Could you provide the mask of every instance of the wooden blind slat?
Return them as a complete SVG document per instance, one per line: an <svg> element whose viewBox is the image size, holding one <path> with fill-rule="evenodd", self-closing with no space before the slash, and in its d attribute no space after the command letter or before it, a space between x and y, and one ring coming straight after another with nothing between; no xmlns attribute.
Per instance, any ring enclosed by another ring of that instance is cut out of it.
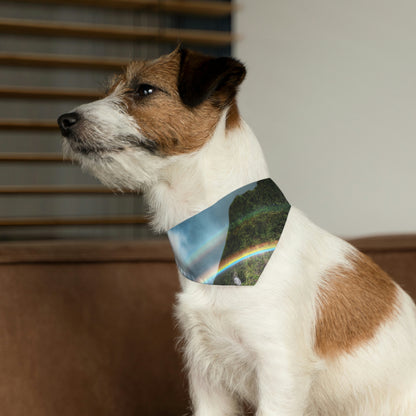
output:
<svg viewBox="0 0 416 416"><path fill-rule="evenodd" d="M34 130L38 131L39 130L47 130L45 131L54 130L58 130L58 126L56 121L50 120L20 120L16 119L12 120L0 120L0 130Z"/></svg>
<svg viewBox="0 0 416 416"><path fill-rule="evenodd" d="M65 56L41 54L36 54L0 52L0 65L38 67L67 68L92 69L97 69L117 71L129 63L128 59L91 58L79 56Z"/></svg>
<svg viewBox="0 0 416 416"><path fill-rule="evenodd" d="M121 192L100 186L48 186L0 186L0 195L38 195L42 194L51 195L69 195L74 194L80 195L117 194L118 196L132 194L138 194L130 191Z"/></svg>
<svg viewBox="0 0 416 416"><path fill-rule="evenodd" d="M63 4L105 7L121 9L143 10L144 11L168 13L188 14L215 17L229 16L235 9L232 4L215 1L173 0L40 0L17 0L21 2L59 4Z"/></svg>
<svg viewBox="0 0 416 416"><path fill-rule="evenodd" d="M59 99L92 100L98 99L103 96L102 92L95 90L73 90L49 88L12 87L0 86L0 98L13 98L36 99Z"/></svg>
<svg viewBox="0 0 416 416"><path fill-rule="evenodd" d="M144 216L132 215L126 215L124 216L89 217L62 217L58 218L54 217L30 218L0 218L0 226L5 226L9 227L13 226L17 227L26 226L76 226L99 225L124 225L143 224L147 224L148 220Z"/></svg>
<svg viewBox="0 0 416 416"><path fill-rule="evenodd" d="M62 154L56 153L0 153L0 162L58 162L69 161L66 159L64 159Z"/></svg>
<svg viewBox="0 0 416 416"><path fill-rule="evenodd" d="M181 0L177 1L171 0L158 1L156 0L151 2L157 4L153 7L156 7L158 11L169 13L194 14L205 16L219 17L231 15L235 8L231 3L227 3L208 1L185 1Z"/></svg>
<svg viewBox="0 0 416 416"><path fill-rule="evenodd" d="M128 28L119 26L107 25L93 25L43 21L26 20L16 19L0 19L0 32L7 33L11 33L20 35L24 34L63 37L94 38L122 40L139 40L157 42L177 43L181 41L186 43L213 46L222 46L231 44L234 39L233 35L228 32L196 30L186 29L156 28Z"/></svg>

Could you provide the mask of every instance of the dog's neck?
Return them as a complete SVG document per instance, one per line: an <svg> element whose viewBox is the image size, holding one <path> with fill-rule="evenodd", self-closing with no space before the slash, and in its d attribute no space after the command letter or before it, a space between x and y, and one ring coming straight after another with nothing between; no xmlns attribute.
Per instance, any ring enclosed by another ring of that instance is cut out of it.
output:
<svg viewBox="0 0 416 416"><path fill-rule="evenodd" d="M179 223L205 209L232 191L249 183L269 177L268 169L261 149L255 136L247 124L242 120L230 130L226 128L225 116L222 116L210 141L200 150L192 154L172 157L172 161L161 174L155 186L145 193L146 198L152 218L152 227L159 232L165 232Z"/></svg>

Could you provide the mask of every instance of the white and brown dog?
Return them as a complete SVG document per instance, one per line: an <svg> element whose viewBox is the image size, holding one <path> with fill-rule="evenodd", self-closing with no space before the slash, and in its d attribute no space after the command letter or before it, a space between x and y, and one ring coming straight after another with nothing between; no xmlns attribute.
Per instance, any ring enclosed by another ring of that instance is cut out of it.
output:
<svg viewBox="0 0 416 416"><path fill-rule="evenodd" d="M257 284L250 287L216 286L195 283L180 275L182 291L178 296L177 314L184 336L184 350L194 414L198 416L228 416L240 414L242 402L250 403L258 416L416 416L416 308L410 297L379 268L347 243L315 226L298 210L292 207L278 246ZM231 58L213 58L180 48L154 61L132 62L123 74L115 79L105 98L79 107L59 118L66 153L111 188L142 191L150 209L153 227L162 233L205 209L235 189L270 176L264 157L254 134L240 117L235 99L238 87L245 77L245 66Z"/></svg>

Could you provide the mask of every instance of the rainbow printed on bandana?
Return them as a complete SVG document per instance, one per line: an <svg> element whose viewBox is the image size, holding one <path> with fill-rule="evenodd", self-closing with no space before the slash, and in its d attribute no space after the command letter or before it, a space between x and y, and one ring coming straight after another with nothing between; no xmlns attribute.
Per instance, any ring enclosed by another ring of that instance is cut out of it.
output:
<svg viewBox="0 0 416 416"><path fill-rule="evenodd" d="M179 270L188 279L199 283L215 285L227 285L250 286L256 283L277 245L284 227L290 206L280 190L271 179L266 179L246 185L232 192L207 209L177 225L167 232L171 243Z"/></svg>
<svg viewBox="0 0 416 416"><path fill-rule="evenodd" d="M198 283L212 284L216 277L241 262L252 257L274 251L278 242L277 239L276 241L264 243L258 245L254 247L249 248L238 253L228 258L219 265L219 269L214 273L207 276L205 275L196 281L200 282Z"/></svg>

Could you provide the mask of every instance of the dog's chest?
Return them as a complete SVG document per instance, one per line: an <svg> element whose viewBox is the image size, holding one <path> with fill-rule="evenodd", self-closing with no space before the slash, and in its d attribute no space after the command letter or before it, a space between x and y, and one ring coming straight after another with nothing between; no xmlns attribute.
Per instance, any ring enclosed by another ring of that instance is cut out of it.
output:
<svg viewBox="0 0 416 416"><path fill-rule="evenodd" d="M202 372L214 383L224 383L237 390L248 392L254 375L255 358L246 341L246 334L242 325L244 320L237 308L220 306L203 302L199 302L193 297L185 293L179 295L176 311L182 331L188 365L195 366Z"/></svg>

